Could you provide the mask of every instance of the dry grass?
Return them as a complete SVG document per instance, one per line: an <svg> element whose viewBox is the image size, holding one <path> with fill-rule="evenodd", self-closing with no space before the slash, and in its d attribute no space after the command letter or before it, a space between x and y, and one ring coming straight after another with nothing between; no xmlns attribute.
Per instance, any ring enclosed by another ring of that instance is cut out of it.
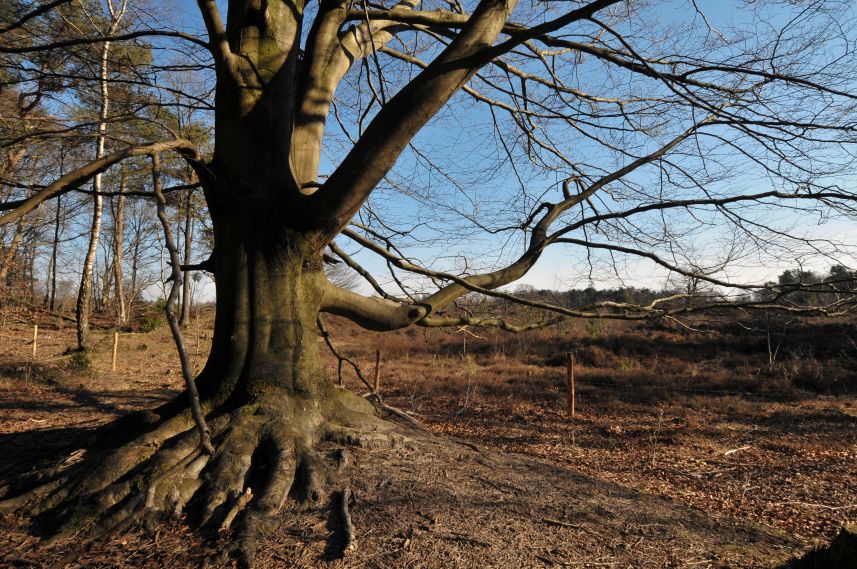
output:
<svg viewBox="0 0 857 569"><path fill-rule="evenodd" d="M851 339L857 332L852 322L809 321L772 333L780 349L772 361L766 334L753 334L724 327L720 332L706 334L619 322L575 322L563 327L515 336L483 331L452 333L412 330L391 334L356 333L347 322L337 321L330 325L341 348L372 369L372 346L380 348L384 356L383 391L389 402L409 411L436 430L507 451L518 452L568 466L594 476L672 498L696 507L782 528L808 543L831 538L843 524L857 520L857 350ZM576 416L573 421L565 413L565 353L576 353ZM355 378L349 376L345 383L358 390Z"/></svg>
<svg viewBox="0 0 857 569"><path fill-rule="evenodd" d="M628 487L672 498L678 502L746 522L762 523L792 534L804 548L832 537L841 525L857 520L857 350L857 329L852 322L806 321L772 333L777 357L768 351L768 337L723 325L718 333L705 334L618 322L575 322L562 327L515 336L490 331L450 332L416 329L384 334L362 331L344 320L328 317L328 326L339 349L356 359L370 378L376 348L383 354L382 390L387 402L413 414L437 433L451 435L496 450L520 453ZM73 328L55 319L24 312L8 313L0 332L0 439L7 441L0 477L15 470L16 459L31 453L36 446L55 447L60 442L44 438L63 429L81 429L97 425L128 410L150 407L176 394L182 385L178 362L166 327L147 333L123 333L117 372L111 372L112 329L98 329L89 368L63 354L74 343ZM205 313L186 332L191 358L198 368L205 362L213 315ZM577 415L573 420L565 415L565 353L576 353ZM39 353L31 358L32 323L40 320ZM346 369L345 386L364 393L354 374ZM187 530L172 528L160 538L166 545ZM336 374L336 362L321 343L330 373Z"/></svg>

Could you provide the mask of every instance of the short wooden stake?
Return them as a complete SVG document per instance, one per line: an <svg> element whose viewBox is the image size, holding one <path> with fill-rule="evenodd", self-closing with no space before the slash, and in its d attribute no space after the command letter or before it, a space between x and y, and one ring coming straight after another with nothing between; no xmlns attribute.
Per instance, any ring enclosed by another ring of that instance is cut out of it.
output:
<svg viewBox="0 0 857 569"><path fill-rule="evenodd" d="M374 392L378 393L380 389L381 363L381 354L380 350L376 350L375 366L374 383Z"/></svg>
<svg viewBox="0 0 857 569"><path fill-rule="evenodd" d="M34 325L33 337L32 346L32 356L35 357L37 353L37 347L38 329L38 325Z"/></svg>
<svg viewBox="0 0 857 569"><path fill-rule="evenodd" d="M575 390L574 367L574 354L571 352L567 352L567 376L566 380L567 394L567 412L571 417L575 417Z"/></svg>
<svg viewBox="0 0 857 569"><path fill-rule="evenodd" d="M112 371L116 371L117 357L118 348L119 334L118 332L114 332L113 344L112 359Z"/></svg>

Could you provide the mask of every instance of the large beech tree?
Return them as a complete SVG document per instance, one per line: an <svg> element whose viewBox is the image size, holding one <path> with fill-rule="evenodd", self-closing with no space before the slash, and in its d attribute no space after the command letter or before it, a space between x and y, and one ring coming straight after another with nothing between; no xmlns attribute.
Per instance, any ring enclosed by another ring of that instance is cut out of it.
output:
<svg viewBox="0 0 857 569"><path fill-rule="evenodd" d="M319 313L342 315L373 331L413 326L497 326L516 332L574 317L674 318L724 304L722 296L692 303L663 298L646 306L612 303L586 307L562 307L498 290L526 275L550 245L643 259L681 276L751 293L765 286L740 283L724 272L729 260L746 260L747 250L794 249L795 242L828 256L842 250L829 240L820 243L791 223L784 230L762 214L800 210L847 217L855 196L848 184L855 131L854 36L849 3L814 1L748 3L729 29L722 29L693 2L675 2L673 9L620 0L533 2L518 6L518 0L362 2L338 0L229 0L225 23L215 0L197 1L208 38L181 31L143 27L107 36L54 38L42 43L31 27L72 1L20 7L0 27L0 52L11 58L108 41L168 41L207 51L214 70L214 154L204 157L192 142L179 138L117 146L94 161L2 205L2 224L17 221L48 199L76 189L94 176L130 157L176 153L192 167L203 189L215 239L211 259L196 268L210 271L216 283L216 322L209 362L195 380L200 406L196 413L187 394L159 408L120 419L99 432L83 462L14 485L2 507L36 514L51 511L59 537L108 531L148 515L181 511L188 502L199 504L203 523L235 523L237 552L252 563L255 539L297 487L306 500L317 499L322 463L313 449L320 440L351 444L392 442L396 430L365 400L336 386L319 361ZM414 144L450 101L495 132L496 163L463 159L458 170L500 169L510 174L502 207L485 216L459 211L428 191L417 197L441 214L469 220L485 235L526 237L513 259L484 271L424 264L407 257L394 243L415 234L383 224L384 208L366 203L374 189L402 186L395 167L404 155L453 180ZM535 322L516 322L455 311L453 302L471 292L523 302L545 315ZM679 252L694 230L727 224L737 244L714 263L693 262ZM329 253L364 276L377 294L370 297L331 284L322 270ZM382 257L403 289L394 295L345 251L351 246ZM750 293L729 305L835 314L851 306L847 295L824 307L762 301ZM415 294L403 271L434 288ZM340 151L324 154L331 139ZM153 184L162 200L157 168Z"/></svg>

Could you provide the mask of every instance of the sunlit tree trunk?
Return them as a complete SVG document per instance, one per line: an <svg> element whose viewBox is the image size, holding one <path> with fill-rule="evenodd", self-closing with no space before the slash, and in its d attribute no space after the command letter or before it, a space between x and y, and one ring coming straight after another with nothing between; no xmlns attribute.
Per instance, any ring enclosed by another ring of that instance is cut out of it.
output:
<svg viewBox="0 0 857 569"><path fill-rule="evenodd" d="M0 267L0 285L5 285L11 268L15 261L17 254L23 235L23 222L18 222L16 226L11 242L6 248Z"/></svg>
<svg viewBox="0 0 857 569"><path fill-rule="evenodd" d="M83 265L76 306L77 332L78 350L86 349L89 337L89 320L93 281L93 275L101 229L103 208L102 185L102 176L99 172L93 179L93 216L89 236L89 242ZM99 67L100 105L97 130L96 151L96 159L105 155L106 131L110 103L109 86L109 57L111 42L105 41L102 46ZM109 27L105 35L109 36L114 34L118 28L125 10L124 1L119 11L114 11L112 2L107 2L111 13L111 19Z"/></svg>
<svg viewBox="0 0 857 569"><path fill-rule="evenodd" d="M193 190L188 190L184 211L185 215L184 222L184 248L183 261L186 265L191 263L192 255L193 223L192 200ZM179 323L181 327L186 327L190 325L192 297L191 299L191 291L190 278L184 278L183 282L182 291L181 315Z"/></svg>
<svg viewBox="0 0 857 569"><path fill-rule="evenodd" d="M102 185L102 176L99 172L94 178L92 187L95 194L93 198L93 216L89 234L89 240L86 254L83 264L76 306L77 336L78 350L86 349L89 338L89 320L95 262L96 258L101 230L103 208ZM96 158L102 157L105 152L105 144L106 122L109 110L108 69L109 42L105 42L102 49L100 70L101 92L101 104L99 114L98 135L96 149Z"/></svg>
<svg viewBox="0 0 857 569"><path fill-rule="evenodd" d="M117 198L114 213L113 261L113 265L115 293L115 302L117 310L117 316L119 324L123 324L127 321L123 275L123 256L125 221L125 200L126 172L122 166L120 175L119 194Z"/></svg>
<svg viewBox="0 0 857 569"><path fill-rule="evenodd" d="M61 217L61 198L57 198L56 205L56 209L54 223L54 230L52 242L51 257L50 263L52 268L51 275L51 279L49 285L50 294L48 306L49 310L54 311L56 308L57 270L57 261L59 241Z"/></svg>

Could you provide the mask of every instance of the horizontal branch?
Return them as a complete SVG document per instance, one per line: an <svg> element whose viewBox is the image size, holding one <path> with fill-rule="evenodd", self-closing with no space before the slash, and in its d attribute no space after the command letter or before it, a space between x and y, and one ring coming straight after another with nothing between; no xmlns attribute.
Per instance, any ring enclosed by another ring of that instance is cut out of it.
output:
<svg viewBox="0 0 857 569"><path fill-rule="evenodd" d="M0 45L0 53L15 54L22 54L46 51L68 47L109 42L118 42L143 37L171 37L185 40L205 48L210 51L210 47L207 42L193 35L181 32L168 30L139 30L122 34L72 39L44 44L29 46L15 46L7 44Z"/></svg>
<svg viewBox="0 0 857 569"><path fill-rule="evenodd" d="M386 299L367 297L328 283L320 310L324 312L343 316L353 321L364 328L376 331L385 331L398 329L406 327L423 318L427 313L426 307L397 302Z"/></svg>
<svg viewBox="0 0 857 569"><path fill-rule="evenodd" d="M51 10L52 9L72 1L73 0L53 0L53 1L35 8L31 11L21 16L16 20L1 28L0 29L0 35L16 29L24 25L28 21L41 15Z"/></svg>
<svg viewBox="0 0 857 569"><path fill-rule="evenodd" d="M857 303L857 293L852 298L839 301L828 306L801 306L775 303L769 300L751 301L737 303L727 299L706 304L671 308L662 305L686 297L681 295L657 299L647 306L607 301L575 309L568 308L477 286L471 279L421 267L401 258L349 229L342 233L385 259L398 268L435 279L448 280L466 290L509 301L519 305L540 309L568 317L637 320L649 320L683 315L723 308L765 310L778 310L801 314L839 315L852 308L852 304ZM581 240L562 239L555 242L568 242L648 257L674 272L730 288L759 291L769 290L775 294L775 300L783 298L785 294L800 291L814 292L812 287L798 284L785 287L769 284L755 285L730 283L679 268L648 252L634 250L626 247L585 242ZM435 295L431 295L418 304L412 306L416 311L405 315L417 325L428 319L427 326L444 326L467 325L466 321L459 319L430 318L440 308L431 302ZM404 313L406 305L399 305L400 314ZM420 310L425 315L421 317L416 310ZM478 325L474 319L470 325ZM500 324L491 322L495 326Z"/></svg>
<svg viewBox="0 0 857 569"><path fill-rule="evenodd" d="M492 317L439 317L428 317L423 319L418 322L419 326L430 327L463 327L472 326L484 328L491 327L498 328L511 333L519 333L544 328L558 324L567 320L567 316L561 316L520 324L514 324L502 318Z"/></svg>
<svg viewBox="0 0 857 569"><path fill-rule="evenodd" d="M197 147L190 141L183 139L176 139L171 141L159 142L142 146L130 147L104 156L64 175L35 194L22 201L9 202L4 204L0 204L0 211L10 211L0 217L0 226L17 220L30 212L43 202L70 188L75 188L117 163L128 158L172 150L179 152L184 158L196 162L199 158Z"/></svg>

